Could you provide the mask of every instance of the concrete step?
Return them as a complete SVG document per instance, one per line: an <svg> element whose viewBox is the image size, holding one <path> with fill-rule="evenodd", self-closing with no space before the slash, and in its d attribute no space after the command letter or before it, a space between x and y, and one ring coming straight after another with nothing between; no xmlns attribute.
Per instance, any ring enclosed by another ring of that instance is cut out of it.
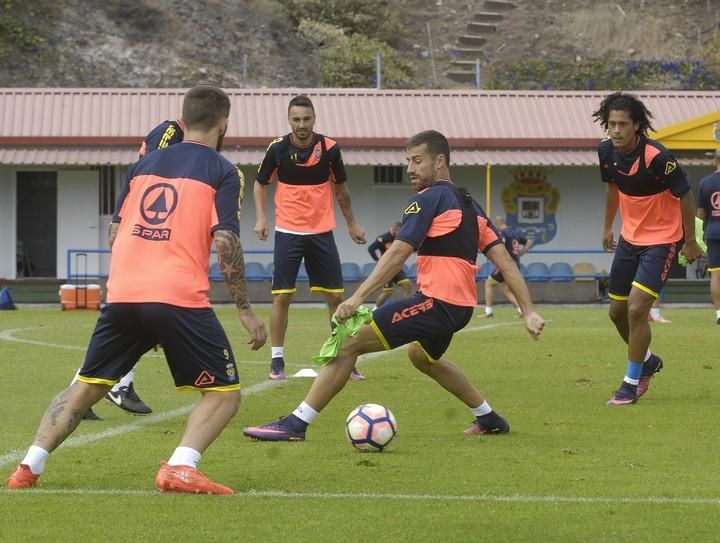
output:
<svg viewBox="0 0 720 543"><path fill-rule="evenodd" d="M487 42L487 38L477 35L471 35L465 34L458 36L457 40L459 44L478 47L483 45Z"/></svg>
<svg viewBox="0 0 720 543"><path fill-rule="evenodd" d="M477 63L475 59L469 59L465 60L453 60L449 63L453 68L457 68L467 70L472 70L473 74Z"/></svg>
<svg viewBox="0 0 720 543"><path fill-rule="evenodd" d="M514 2L507 0L484 0L483 7L492 10L510 10L515 8L516 6Z"/></svg>
<svg viewBox="0 0 720 543"><path fill-rule="evenodd" d="M474 22L497 22L502 21L504 17L501 13L493 12L475 12L472 17Z"/></svg>
<svg viewBox="0 0 720 543"><path fill-rule="evenodd" d="M484 55L484 50L480 47L455 47L448 52L451 57L463 57L482 58Z"/></svg>
<svg viewBox="0 0 720 543"><path fill-rule="evenodd" d="M665 288L665 292L663 298L663 302L679 302L706 303L709 298L709 280L703 279L699 280L677 279L668 279Z"/></svg>
<svg viewBox="0 0 720 543"><path fill-rule="evenodd" d="M466 27L469 32L479 34L485 34L496 33L497 29L496 25L492 23L480 23L471 21L467 23Z"/></svg>
<svg viewBox="0 0 720 543"><path fill-rule="evenodd" d="M476 78L475 72L459 70L450 70L446 72L446 77L455 81L460 82L474 82Z"/></svg>

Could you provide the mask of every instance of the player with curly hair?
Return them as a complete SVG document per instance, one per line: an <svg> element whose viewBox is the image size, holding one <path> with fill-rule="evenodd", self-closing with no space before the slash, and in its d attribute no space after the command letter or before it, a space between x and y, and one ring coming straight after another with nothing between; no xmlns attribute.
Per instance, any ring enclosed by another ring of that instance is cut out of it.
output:
<svg viewBox="0 0 720 543"><path fill-rule="evenodd" d="M608 405L626 405L635 403L647 390L653 375L663 367L663 360L650 351L651 336L648 315L663 286L678 251L685 255L691 263L702 253L695 239L695 201L685 174L672 154L658 142L648 138L647 133L651 129L652 114L641 100L629 93L615 92L603 99L593 117L607 132L607 137L598 146L601 180L607 184L607 190L602 245L606 251L615 251L609 279L610 317L620 336L627 345L628 362L626 374L620 386L609 401ZM619 208L622 225L619 240L614 239L613 224Z"/></svg>

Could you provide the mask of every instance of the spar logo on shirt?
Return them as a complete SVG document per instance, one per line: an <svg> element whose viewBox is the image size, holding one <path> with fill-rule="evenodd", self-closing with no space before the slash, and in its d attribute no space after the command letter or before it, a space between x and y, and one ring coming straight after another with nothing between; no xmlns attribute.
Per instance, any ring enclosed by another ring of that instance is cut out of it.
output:
<svg viewBox="0 0 720 543"><path fill-rule="evenodd" d="M139 224L135 224L132 229L131 235L152 241L169 241L172 229L166 228L158 228L156 227L166 222L170 215L174 212L177 207L178 201L178 194L176 188L172 185L168 183L157 183L146 189L141 199L140 206L140 213L142 217L149 226Z"/></svg>
<svg viewBox="0 0 720 543"><path fill-rule="evenodd" d="M712 208L711 213L711 217L720 217L720 192L715 192L711 194L711 195L709 200Z"/></svg>

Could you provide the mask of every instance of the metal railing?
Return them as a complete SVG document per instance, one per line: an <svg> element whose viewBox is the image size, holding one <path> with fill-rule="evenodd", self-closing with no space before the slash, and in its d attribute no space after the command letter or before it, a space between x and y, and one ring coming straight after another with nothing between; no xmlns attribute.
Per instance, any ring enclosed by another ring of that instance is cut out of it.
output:
<svg viewBox="0 0 720 543"><path fill-rule="evenodd" d="M73 270L74 255L86 254L110 255L111 251L107 249L83 249L75 248L66 250L66 264L67 278L69 282L93 279L107 279L108 275L98 272L80 274L77 270ZM247 255L273 255L273 250L244 250L246 266L246 279L253 281L272 280L272 261L265 265L249 260ZM576 279L602 279L608 277L607 273L597 272L589 274L578 274L574 273L556 274L547 273L526 275L526 279L530 281L568 281ZM524 257L543 254L553 255L572 254L612 254L600 249L531 249ZM209 270L209 279L215 281L221 281L223 278L217 265L216 251L212 251L211 264ZM479 280L486 280L493 266L487 261L478 266L478 273L476 277ZM415 268L406 266L404 270L410 278L416 279ZM307 281L308 277L302 266L297 281ZM521 268L527 272L527 267L521 263ZM262 271L256 266L251 264L260 264ZM364 264L359 263L359 268L363 268ZM356 276L349 280L357 280ZM363 274L363 279L367 276Z"/></svg>
<svg viewBox="0 0 720 543"><path fill-rule="evenodd" d="M66 277L69 282L73 282L82 279L107 279L108 275L97 270L95 273L87 273L79 274L77 270L73 271L73 259L75 255L82 254L90 255L91 254L106 255L109 257L111 253L110 249L85 249L73 248L66 251ZM274 251L268 250L244 250L243 254L247 256L252 254L263 255L272 255ZM211 271L209 275L211 280L222 280L222 275L218 272L212 274L214 265L210 265ZM264 276L252 276L253 280L269 279L271 276L262 275ZM211 260L214 264L217 260L217 253L213 250L211 253Z"/></svg>

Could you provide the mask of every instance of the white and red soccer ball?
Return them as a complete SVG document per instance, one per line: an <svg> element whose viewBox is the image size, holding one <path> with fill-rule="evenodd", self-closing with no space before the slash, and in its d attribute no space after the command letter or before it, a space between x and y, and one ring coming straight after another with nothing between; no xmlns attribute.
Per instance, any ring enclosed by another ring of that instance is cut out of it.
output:
<svg viewBox="0 0 720 543"><path fill-rule="evenodd" d="M381 451L389 445L397 434L397 424L394 416L389 409L381 405L369 403L360 405L351 411L346 420L345 426L348 439L355 448L364 451Z"/></svg>

